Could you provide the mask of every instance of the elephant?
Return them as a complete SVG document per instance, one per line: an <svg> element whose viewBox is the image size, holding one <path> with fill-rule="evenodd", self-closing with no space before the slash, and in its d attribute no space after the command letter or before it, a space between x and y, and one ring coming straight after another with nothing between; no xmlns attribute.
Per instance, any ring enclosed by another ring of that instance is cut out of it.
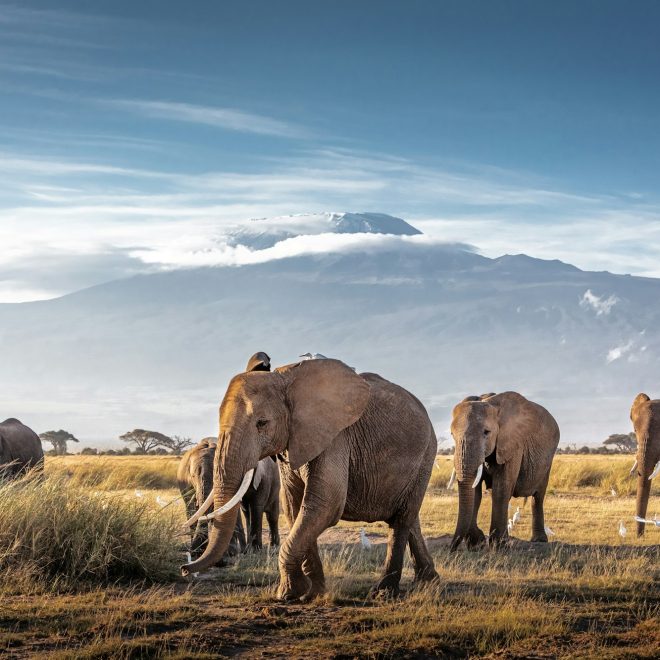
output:
<svg viewBox="0 0 660 660"><path fill-rule="evenodd" d="M635 399L631 408L630 414L637 440L637 450L636 459L630 474L637 474L636 514L638 518L644 519L646 515L652 480L656 476L660 473L660 399L651 400L648 395L640 392ZM645 523L637 520L637 537L644 534Z"/></svg>
<svg viewBox="0 0 660 660"><path fill-rule="evenodd" d="M213 482L213 464L216 448L216 438L204 438L195 446L186 451L182 457L177 470L177 483L186 507L188 517L192 519L193 515L211 493ZM245 534L240 515L237 519L233 535L227 551L227 556L234 556L246 550ZM195 556L199 555L206 546L208 538L207 525L197 521L191 543L191 553ZM222 558L218 563L222 564Z"/></svg>
<svg viewBox="0 0 660 660"><path fill-rule="evenodd" d="M284 513L291 529L279 552L280 583L276 594L280 600L307 602L325 592L325 578L316 540L323 531L341 520L373 522L386 521L390 528L384 573L372 593L398 594L406 544L410 546L416 581L436 580L438 576L420 529L419 511L432 470L437 444L433 427L423 404L409 392L373 373L357 374L339 359L306 360L270 371L238 374L230 382L219 411L221 429L214 473L215 512L209 545L201 558L181 567L182 575L204 570L222 556L230 540L240 501L259 459L277 455L282 484Z"/></svg>
<svg viewBox="0 0 660 660"><path fill-rule="evenodd" d="M35 432L15 418L9 418L0 424L0 477L11 478L16 478L33 469L42 475L44 467L44 455L41 441Z"/></svg>
<svg viewBox="0 0 660 660"><path fill-rule="evenodd" d="M468 397L454 407L452 415L451 432L455 442L454 469L459 485L459 509L456 529L450 547L455 551L464 539L470 548L483 544L486 538L476 523L482 495L482 483L492 490L492 515L488 543L495 548L508 538L507 522L510 497L533 497L532 512L532 542L548 542L545 529L543 504L553 458L559 442L560 432L556 421L546 409L518 393L508 392Z"/></svg>
<svg viewBox="0 0 660 660"><path fill-rule="evenodd" d="M269 528L270 540L270 547L276 547L280 545L279 528L279 511L280 477L275 457L267 457L259 460L250 485L242 499L242 508L248 533L248 548L258 550L262 549L262 529L263 515L265 514Z"/></svg>

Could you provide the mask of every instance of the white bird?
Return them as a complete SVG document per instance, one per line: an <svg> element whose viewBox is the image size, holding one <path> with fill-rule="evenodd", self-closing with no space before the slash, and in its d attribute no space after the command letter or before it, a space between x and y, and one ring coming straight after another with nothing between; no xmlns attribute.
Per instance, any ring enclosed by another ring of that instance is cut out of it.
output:
<svg viewBox="0 0 660 660"><path fill-rule="evenodd" d="M544 528L546 535L550 536L554 536L555 534L553 530L547 526L544 527Z"/></svg>
<svg viewBox="0 0 660 660"><path fill-rule="evenodd" d="M159 495L156 498L156 502L158 503L161 508L163 508L168 505L168 502L165 500Z"/></svg>
<svg viewBox="0 0 660 660"><path fill-rule="evenodd" d="M510 534L513 530L513 523L512 519L508 519L507 528L507 529Z"/></svg>
<svg viewBox="0 0 660 660"><path fill-rule="evenodd" d="M642 523L651 524L659 528L660 528L660 520L657 519L657 517L653 519L645 519L638 516L635 516L635 520L638 522Z"/></svg>
<svg viewBox="0 0 660 660"><path fill-rule="evenodd" d="M318 353L311 353L309 352L298 356L306 360L317 359L328 359L325 355Z"/></svg>
<svg viewBox="0 0 660 660"><path fill-rule="evenodd" d="M137 489L135 491L135 496L139 498L143 497L143 492Z"/></svg>
<svg viewBox="0 0 660 660"><path fill-rule="evenodd" d="M518 523L521 517L520 508L521 507L517 507L515 512L514 513L512 518L512 522L514 525Z"/></svg>
<svg viewBox="0 0 660 660"><path fill-rule="evenodd" d="M617 491L613 488L611 488L611 495L614 497L618 496L617 495Z"/></svg>
<svg viewBox="0 0 660 660"><path fill-rule="evenodd" d="M364 528L360 528L360 540L363 548L368 549L372 548L372 544L370 540L367 536L365 532Z"/></svg>
<svg viewBox="0 0 660 660"><path fill-rule="evenodd" d="M627 535L627 530L624 524L623 520L622 519L619 523L619 527L618 531L619 535L623 538Z"/></svg>
<svg viewBox="0 0 660 660"><path fill-rule="evenodd" d="M186 552L187 562L189 563L193 562L192 561L191 553L188 551ZM200 573L196 572L192 574L192 577L197 578L199 574Z"/></svg>

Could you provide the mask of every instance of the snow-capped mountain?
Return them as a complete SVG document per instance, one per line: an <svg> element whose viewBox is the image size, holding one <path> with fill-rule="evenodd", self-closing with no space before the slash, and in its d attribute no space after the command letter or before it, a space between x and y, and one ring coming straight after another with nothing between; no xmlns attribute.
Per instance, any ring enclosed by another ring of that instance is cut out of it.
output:
<svg viewBox="0 0 660 660"><path fill-rule="evenodd" d="M200 437L217 432L217 408L228 381L257 349L267 351L275 365L290 363L309 350L340 358L360 371L375 371L405 386L424 400L439 435L446 435L452 406L467 394L515 389L543 404L559 419L563 442L598 443L610 433L629 430L628 410L638 391L660 396L660 280L582 271L568 264L517 255L488 259L467 245L433 243L401 219L375 214L319 214L248 222L244 233L234 231L230 239L255 251L309 231L320 241L329 240L328 234L347 231L389 235L326 253L315 252L240 266L195 268L137 276L93 287L55 300L0 307L0 415L19 417L39 431L55 427L70 430L86 444L98 445L135 426Z"/></svg>
<svg viewBox="0 0 660 660"><path fill-rule="evenodd" d="M246 246L255 249L264 249L270 247L283 240L297 236L322 234L326 233L349 234L363 233L397 235L416 235L422 233L402 219L381 213L330 213L298 214L268 218L260 218L252 219L228 232L229 244Z"/></svg>

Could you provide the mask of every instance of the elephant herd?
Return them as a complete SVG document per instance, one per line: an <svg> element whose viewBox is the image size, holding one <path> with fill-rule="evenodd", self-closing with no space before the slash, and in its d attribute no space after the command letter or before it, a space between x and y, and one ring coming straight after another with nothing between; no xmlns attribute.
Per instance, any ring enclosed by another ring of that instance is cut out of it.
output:
<svg viewBox="0 0 660 660"><path fill-rule="evenodd" d="M204 552L181 568L183 576L205 570L223 560L225 553L239 547L235 539L243 534L239 513L242 504L253 545L260 530L263 506L252 508L248 501L261 466L277 461L283 510L290 530L278 553L280 579L277 596L283 600L309 601L325 591L325 578L317 543L321 533L341 520L387 523L390 528L385 566L374 592L398 593L406 545L410 549L417 583L438 578L420 526L419 513L432 471L438 442L424 405L408 391L374 373L359 373L337 359L309 359L270 371L270 358L261 352L251 358L246 371L232 378L220 407L218 444L207 442L204 451L213 451L213 474L203 491L189 496L189 513L188 528L205 520L209 535L193 545ZM464 540L468 547L501 545L508 537L507 514L511 497L532 497L532 542L548 542L543 507L552 461L560 439L558 423L546 409L515 392L467 397L453 408L451 430L455 442L454 469L450 482L459 481L459 513L451 547L454 551ZM638 440L637 460L633 469L638 475L637 516L645 517L651 480L660 470L660 401L639 394L630 413ZM484 485L492 491L492 514L488 540L476 524ZM271 544L275 545L272 520L270 516ZM639 522L638 535L642 535L645 526Z"/></svg>
<svg viewBox="0 0 660 660"><path fill-rule="evenodd" d="M231 379L219 410L219 438L206 438L183 455L176 478L189 515L185 530L193 530L191 552L196 556L180 569L185 576L225 562L225 555L261 547L263 514L268 521L271 547L279 546L278 517L281 504L290 531L279 550L279 599L306 602L325 592L325 577L317 543L321 533L341 520L387 523L390 529L384 571L373 591L398 594L405 551L409 546L417 582L434 580L438 576L421 530L419 513L433 467L438 443L426 409L412 393L374 373L357 373L338 359L308 359L271 370L270 359L264 352L250 357L246 370ZM547 542L543 505L553 458L559 442L559 425L546 409L515 392L469 396L454 407L450 429L455 442L454 469L450 483L458 480L459 512L451 547L503 544L508 537L507 518L510 497L532 497L532 542ZM631 416L638 442L637 459L630 474L637 472L637 517L645 518L652 479L660 472L660 402L640 393L632 405ZM12 477L31 467L44 468L40 438L16 419L0 423L0 472ZM476 524L484 485L492 491L492 513L488 540ZM644 522L638 522L638 536L644 533Z"/></svg>

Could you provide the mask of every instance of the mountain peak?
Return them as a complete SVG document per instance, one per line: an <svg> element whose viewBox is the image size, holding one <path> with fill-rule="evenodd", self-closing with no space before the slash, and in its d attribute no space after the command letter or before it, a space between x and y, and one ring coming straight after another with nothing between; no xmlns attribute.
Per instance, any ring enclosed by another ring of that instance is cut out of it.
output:
<svg viewBox="0 0 660 660"><path fill-rule="evenodd" d="M235 245L243 245L255 249L264 249L270 247L283 240L297 236L327 233L362 233L400 235L417 235L423 233L400 218L386 214L370 212L362 213L338 212L322 212L324 213L297 214L267 218L255 218L229 232L230 242Z"/></svg>

